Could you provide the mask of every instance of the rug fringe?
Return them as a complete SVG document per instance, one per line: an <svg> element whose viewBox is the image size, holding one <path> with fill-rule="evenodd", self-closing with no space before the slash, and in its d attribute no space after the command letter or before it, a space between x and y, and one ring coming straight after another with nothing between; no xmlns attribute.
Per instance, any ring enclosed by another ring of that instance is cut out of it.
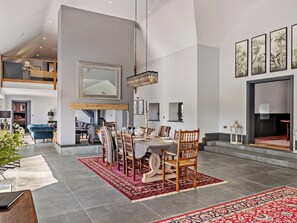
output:
<svg viewBox="0 0 297 223"><path fill-rule="evenodd" d="M143 198L135 200L131 200L132 204L133 203L149 200L157 198L162 197L168 196L174 194L186 192L193 190L198 190L196 189L204 188L208 187L215 186L222 184L228 183L228 181L224 181L222 182L216 183L208 185L200 186L195 189L196 188L190 188L182 190L181 190L178 192L176 192L176 191L163 194L151 196L152 197Z"/></svg>

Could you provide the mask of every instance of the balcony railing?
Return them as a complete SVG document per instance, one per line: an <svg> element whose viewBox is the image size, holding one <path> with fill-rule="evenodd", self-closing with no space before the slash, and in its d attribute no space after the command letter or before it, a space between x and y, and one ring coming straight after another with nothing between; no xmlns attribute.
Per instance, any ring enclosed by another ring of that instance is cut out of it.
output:
<svg viewBox="0 0 297 223"><path fill-rule="evenodd" d="M57 64L56 60L50 60L32 59L26 58L10 57L2 56L2 60L0 55L0 63L1 61L0 69L1 87L3 86L3 82L15 82L43 84L52 84L54 90L56 90L57 80Z"/></svg>

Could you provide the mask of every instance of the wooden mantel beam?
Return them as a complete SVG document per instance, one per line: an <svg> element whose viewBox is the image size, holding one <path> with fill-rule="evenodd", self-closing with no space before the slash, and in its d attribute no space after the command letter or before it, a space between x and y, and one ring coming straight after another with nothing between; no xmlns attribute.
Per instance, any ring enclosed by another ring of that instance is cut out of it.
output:
<svg viewBox="0 0 297 223"><path fill-rule="evenodd" d="M127 104L99 104L81 103L71 103L71 101L68 105L68 109L73 110L127 110L129 109L129 105Z"/></svg>

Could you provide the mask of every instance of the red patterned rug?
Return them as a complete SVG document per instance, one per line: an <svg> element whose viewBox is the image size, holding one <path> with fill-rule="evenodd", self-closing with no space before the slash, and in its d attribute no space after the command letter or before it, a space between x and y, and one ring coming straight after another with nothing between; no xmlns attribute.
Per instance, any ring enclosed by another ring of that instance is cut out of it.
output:
<svg viewBox="0 0 297 223"><path fill-rule="evenodd" d="M204 222L211 223L249 223L297 223L297 189L289 187L280 187L282 188L275 189L258 194L222 204L188 213L178 216L159 221L157 223L200 223Z"/></svg>
<svg viewBox="0 0 297 223"><path fill-rule="evenodd" d="M105 166L105 163L103 163L101 157L86 157L77 159L115 188L123 194L128 198L133 201L147 199L152 198L158 196L162 196L166 194L175 192L175 185L170 183L166 182L164 190L162 187L162 181L158 181L149 183L141 183L142 175L136 172L136 179L134 182L130 172L130 177L126 177L123 171L118 171L116 165L113 165L112 170ZM201 187L213 185L224 182L224 181L198 172L197 183L198 187ZM189 189L193 187L193 180L187 181L181 181L181 191L184 190Z"/></svg>

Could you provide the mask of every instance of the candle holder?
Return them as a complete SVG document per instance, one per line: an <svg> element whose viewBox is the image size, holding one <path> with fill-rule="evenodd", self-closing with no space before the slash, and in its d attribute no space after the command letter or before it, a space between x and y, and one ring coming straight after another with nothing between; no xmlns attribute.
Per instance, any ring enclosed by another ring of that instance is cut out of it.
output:
<svg viewBox="0 0 297 223"><path fill-rule="evenodd" d="M241 126L237 120L236 120L232 126L230 126L230 143L233 144L243 144L243 138L242 131L243 127Z"/></svg>

